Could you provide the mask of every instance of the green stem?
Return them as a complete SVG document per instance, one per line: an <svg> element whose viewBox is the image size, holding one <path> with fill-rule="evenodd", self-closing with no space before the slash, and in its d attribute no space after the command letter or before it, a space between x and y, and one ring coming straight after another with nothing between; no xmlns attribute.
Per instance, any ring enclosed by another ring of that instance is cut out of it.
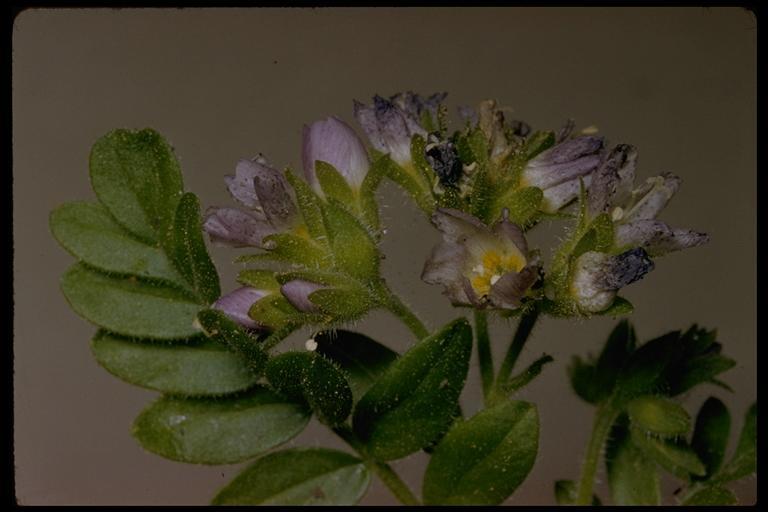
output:
<svg viewBox="0 0 768 512"><path fill-rule="evenodd" d="M517 360L539 316L539 309L537 308L528 312L523 313L512 341L510 345L497 375L494 387L496 391L500 391L510 376Z"/></svg>
<svg viewBox="0 0 768 512"><path fill-rule="evenodd" d="M417 339L423 339L429 335L429 331L421 321L387 286L383 281L377 286L382 306L399 318L411 331L415 335Z"/></svg>
<svg viewBox="0 0 768 512"><path fill-rule="evenodd" d="M367 453L363 444L346 424L333 429L333 431L353 448L362 457L365 464L369 469L377 475L399 501L406 505L421 505L420 501L416 497L409 488L389 465L383 462L372 459Z"/></svg>
<svg viewBox="0 0 768 512"><path fill-rule="evenodd" d="M273 331L267 338L265 338L261 346L264 351L268 351L278 344L302 325L296 322L287 322Z"/></svg>
<svg viewBox="0 0 768 512"><path fill-rule="evenodd" d="M620 412L610 401L603 404L597 411L595 417L591 436L583 464L581 476L578 485L577 490L576 505L591 505L593 497L593 489L595 477L602 449L612 426Z"/></svg>
<svg viewBox="0 0 768 512"><path fill-rule="evenodd" d="M481 310L475 309L474 313L475 333L477 344L478 358L484 399L487 407L494 376L494 370L488 326L487 312Z"/></svg>

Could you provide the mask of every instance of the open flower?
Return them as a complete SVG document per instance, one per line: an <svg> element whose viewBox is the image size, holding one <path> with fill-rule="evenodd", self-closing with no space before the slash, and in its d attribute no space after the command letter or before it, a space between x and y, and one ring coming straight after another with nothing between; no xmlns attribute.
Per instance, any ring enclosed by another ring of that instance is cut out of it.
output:
<svg viewBox="0 0 768 512"><path fill-rule="evenodd" d="M233 247L262 247L262 241L265 236L292 228L297 220L297 210L285 176L279 171L269 166L263 157L258 157L252 160L239 160L234 175L225 176L225 182L230 193L234 199L246 208L215 207L208 209L202 227L209 235L212 242Z"/></svg>
<svg viewBox="0 0 768 512"><path fill-rule="evenodd" d="M594 216L603 213L609 213L614 222L615 246L624 248L641 247L654 257L669 252L697 246L707 242L709 238L707 234L687 229L673 228L656 218L678 190L681 181L679 177L669 173L650 178L641 186L633 189L636 152L631 146L618 145L606 161L594 174L588 197L589 213Z"/></svg>
<svg viewBox="0 0 768 512"><path fill-rule="evenodd" d="M609 307L613 302L619 289L640 279L654 268L654 264L642 248L635 248L615 256L600 252L590 251L583 254L576 259L571 284L571 294L582 311L593 313L602 311Z"/></svg>
<svg viewBox="0 0 768 512"><path fill-rule="evenodd" d="M434 224L443 233L443 242L436 246L425 265L421 276L424 281L431 284L441 284L454 305L467 305L479 308L514 309L520 306L524 296L537 277L538 271L536 258L529 254L527 243L520 228L508 220L508 211L504 211L500 220L490 227L482 223L479 219L455 209L439 208L432 218Z"/></svg>
<svg viewBox="0 0 768 512"><path fill-rule="evenodd" d="M322 161L331 165L341 174L353 190L359 190L369 170L369 158L363 143L351 127L341 120L335 117L328 117L303 128L303 166L306 179L321 196L322 192L317 178L315 166L317 161Z"/></svg>
<svg viewBox="0 0 768 512"><path fill-rule="evenodd" d="M588 187L590 183L590 174L601 164L601 154L604 142L602 137L588 136L579 136L565 140L542 152L527 163L521 177L521 186L534 186L540 188L543 192L542 210L553 213L577 197L579 192L579 178L582 178Z"/></svg>
<svg viewBox="0 0 768 512"><path fill-rule="evenodd" d="M251 318L248 313L252 305L259 300L271 293L270 291L257 289L250 287L242 287L220 297L211 307L221 311L234 321L243 326L250 329L258 329L263 327Z"/></svg>
<svg viewBox="0 0 768 512"><path fill-rule="evenodd" d="M388 100L377 95L373 99L373 103L369 106L354 100L354 115L366 134L372 146L377 150L383 153L388 153L392 159L400 165L405 166L411 162L411 141L413 136L417 134L426 138L428 133L421 123L423 112L428 112L432 119L436 119L439 104L445 97L446 93L437 93L425 99L411 92L397 94Z"/></svg>

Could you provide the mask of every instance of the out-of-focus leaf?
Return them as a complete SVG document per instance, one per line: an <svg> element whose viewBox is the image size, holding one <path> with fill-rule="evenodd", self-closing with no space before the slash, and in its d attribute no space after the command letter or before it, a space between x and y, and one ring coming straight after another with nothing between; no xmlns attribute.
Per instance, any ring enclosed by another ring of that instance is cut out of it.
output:
<svg viewBox="0 0 768 512"><path fill-rule="evenodd" d="M697 492L685 500L681 505L688 506L728 506L737 504L736 496L730 490L717 486L709 486Z"/></svg>
<svg viewBox="0 0 768 512"><path fill-rule="evenodd" d="M632 443L647 457L653 460L673 474L687 480L691 475L702 476L706 473L706 468L693 450L684 443L659 439L648 435L635 428L630 428Z"/></svg>
<svg viewBox="0 0 768 512"><path fill-rule="evenodd" d="M690 416L679 404L667 398L650 395L646 395L634 399L627 404L626 409L634 426L646 432L662 437L673 437L686 434L689 430L691 425Z"/></svg>
<svg viewBox="0 0 768 512"><path fill-rule="evenodd" d="M755 473L756 469L756 465L757 409L755 402L747 411L735 453L731 459L714 478L718 482L727 482L739 479Z"/></svg>
<svg viewBox="0 0 768 512"><path fill-rule="evenodd" d="M618 505L659 505L661 501L660 483L656 463L645 456L630 440L628 431L625 425L617 422L613 428L607 444L605 456L608 480L610 486L613 502Z"/></svg>
<svg viewBox="0 0 768 512"><path fill-rule="evenodd" d="M727 408L721 401L714 397L710 397L703 404L697 416L691 446L705 465L706 469L706 476L711 477L720 468L725 452L730 431L731 418Z"/></svg>
<svg viewBox="0 0 768 512"><path fill-rule="evenodd" d="M293 448L275 452L261 457L243 471L217 494L212 503L214 505L352 505L358 502L367 489L370 481L370 474L361 460L342 452L323 448Z"/></svg>

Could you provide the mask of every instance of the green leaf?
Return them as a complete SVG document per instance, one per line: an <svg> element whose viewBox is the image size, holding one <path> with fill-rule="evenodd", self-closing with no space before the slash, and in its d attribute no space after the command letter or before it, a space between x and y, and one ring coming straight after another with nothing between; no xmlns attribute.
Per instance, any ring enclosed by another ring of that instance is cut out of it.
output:
<svg viewBox="0 0 768 512"><path fill-rule="evenodd" d="M258 387L245 394L233 397L185 399L165 396L156 401L141 413L134 423L133 434L147 451L175 461L200 464L230 464L244 461L283 443L300 433L304 429L310 418L309 412L300 405L288 402L264 388Z"/></svg>
<svg viewBox="0 0 768 512"><path fill-rule="evenodd" d="M136 131L117 129L103 136L93 145L90 156L90 173L93 190L120 225L141 238L151 242L160 242L171 225L183 190L181 171L171 148L160 134L150 129Z"/></svg>
<svg viewBox="0 0 768 512"><path fill-rule="evenodd" d="M280 392L293 399L302 398L317 415L320 421L329 425L337 425L345 421L352 409L352 393L344 375L331 362L320 355L312 352L299 352L291 351L270 359L266 369L266 375L271 385Z"/></svg>
<svg viewBox="0 0 768 512"><path fill-rule="evenodd" d="M366 445L373 456L381 460L390 460L400 458L427 446L444 432L453 420L459 395L464 385L467 374L472 344L472 331L466 319L461 318L452 322L436 333L422 340L389 367L361 399L354 412L353 425L355 432Z"/></svg>
<svg viewBox="0 0 768 512"><path fill-rule="evenodd" d="M575 504L577 497L577 488L576 483L570 480L557 480L555 483L555 494L556 500L559 505L571 505ZM600 506L602 505L599 499L596 495L593 495L593 499L592 506Z"/></svg>
<svg viewBox="0 0 768 512"><path fill-rule="evenodd" d="M725 506L736 505L738 502L735 495L730 490L716 486L709 486L697 492L685 500L681 505L688 506L713 506L718 505Z"/></svg>
<svg viewBox="0 0 768 512"><path fill-rule="evenodd" d="M757 431L756 418L757 412L756 403L753 403L746 414L744 422L735 453L731 459L713 480L720 482L727 482L735 480L751 475L756 472L756 443Z"/></svg>
<svg viewBox="0 0 768 512"><path fill-rule="evenodd" d="M405 190L425 213L430 214L434 211L436 205L432 193L430 184L424 182L423 178L413 164L407 165L407 169L397 164L387 155L383 161L386 176Z"/></svg>
<svg viewBox="0 0 768 512"><path fill-rule="evenodd" d="M691 443L692 447L706 467L706 476L712 476L719 469L722 463L730 431L731 418L727 408L721 401L714 397L710 397L704 403L698 413Z"/></svg>
<svg viewBox="0 0 768 512"><path fill-rule="evenodd" d="M182 345L132 340L116 336L100 330L91 342L91 349L98 363L112 374L132 384L167 393L188 396L220 395L241 391L255 385L257 378L248 369L241 359L221 345L204 340Z"/></svg>
<svg viewBox="0 0 768 512"><path fill-rule="evenodd" d="M218 310L208 309L200 312L196 318L207 336L223 347L228 347L233 353L238 355L246 364L246 368L255 376L261 375L268 358L267 354L261 347L258 340L248 334L225 314Z"/></svg>
<svg viewBox="0 0 768 512"><path fill-rule="evenodd" d="M352 505L358 502L365 493L370 482L370 475L362 461L345 453L324 448L292 448L269 454L260 458L242 472L216 495L212 505Z"/></svg>
<svg viewBox="0 0 768 512"><path fill-rule="evenodd" d="M294 175L290 169L286 169L285 174L286 178L294 191L299 209L312 239L319 240L324 240L326 236L325 229L322 218L320 203L320 199L306 182Z"/></svg>
<svg viewBox="0 0 768 512"><path fill-rule="evenodd" d="M54 236L62 246L76 258L93 267L106 272L134 275L145 278L164 280L185 288L188 286L183 278L175 269L163 251L159 248L140 241L126 231L114 221L105 207L99 203L85 202L70 202L62 205L51 212L50 225Z"/></svg>
<svg viewBox="0 0 768 512"><path fill-rule="evenodd" d="M529 473L534 463L538 447L539 423L535 405L526 402L510 401L481 411L467 421L455 423L435 449L425 473L423 487L424 500L426 505L492 505L499 504L512 494Z"/></svg>
<svg viewBox="0 0 768 512"><path fill-rule="evenodd" d="M338 172L334 166L326 162L319 160L315 162L315 170L317 178L324 193L327 197L331 197L348 204L354 204L354 195L349 185L343 176Z"/></svg>
<svg viewBox="0 0 768 512"><path fill-rule="evenodd" d="M365 227L337 201L330 199L323 207L323 217L330 240L336 266L354 278L365 280L372 279L378 275L379 261L380 256L373 239Z"/></svg>
<svg viewBox="0 0 768 512"><path fill-rule="evenodd" d="M337 363L345 372L355 400L356 402L397 358L398 354L387 347L362 334L343 330L334 330L321 332L314 338L318 345L317 352Z"/></svg>
<svg viewBox="0 0 768 512"><path fill-rule="evenodd" d="M672 437L684 435L688 432L691 426L691 419L687 412L677 403L667 398L656 396L648 395L635 398L627 404L627 412L634 426L646 432L662 437Z"/></svg>
<svg viewBox="0 0 768 512"><path fill-rule="evenodd" d="M182 196L177 209L173 227L168 236L169 254L179 272L183 275L204 303L210 304L217 300L221 294L218 275L215 267L208 254L203 237L203 233L200 220L200 208L198 198L193 193L187 193Z"/></svg>
<svg viewBox="0 0 768 512"><path fill-rule="evenodd" d="M679 331L672 331L645 343L632 353L624 368L617 377L616 386L616 391L623 401L627 401L635 397L658 391L662 388L664 383L662 377L674 355L675 347L679 341L680 335Z"/></svg>
<svg viewBox="0 0 768 512"><path fill-rule="evenodd" d="M706 468L693 450L682 442L674 442L670 440L663 440L655 438L631 426L631 441L647 457L653 460L673 474L686 480L690 475L703 476L706 472Z"/></svg>
<svg viewBox="0 0 768 512"><path fill-rule="evenodd" d="M573 356L571 363L567 369L570 382L575 393L586 402L592 404L596 404L605 398L605 394L604 390L596 386L596 368L594 363L587 362L578 356Z"/></svg>
<svg viewBox="0 0 768 512"><path fill-rule="evenodd" d="M72 266L62 277L61 286L63 292L73 310L87 320L110 331L127 336L162 339L185 338L201 334L193 324L195 317L201 306L197 304L184 293L176 289L146 282L133 277L111 277L87 268L79 263Z"/></svg>
<svg viewBox="0 0 768 512"><path fill-rule="evenodd" d="M615 505L660 505L661 501L660 483L656 463L648 458L630 441L629 432L625 425L617 423L613 428L607 444L605 457L608 481L611 491L611 496Z"/></svg>

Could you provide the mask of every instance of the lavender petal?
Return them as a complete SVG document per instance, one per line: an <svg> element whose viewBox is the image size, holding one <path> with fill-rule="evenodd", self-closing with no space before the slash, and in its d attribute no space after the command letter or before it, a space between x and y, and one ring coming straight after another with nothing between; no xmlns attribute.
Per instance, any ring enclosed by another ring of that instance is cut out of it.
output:
<svg viewBox="0 0 768 512"><path fill-rule="evenodd" d="M328 117L303 128L303 164L306 180L318 191L319 187L315 172L315 162L319 160L327 163L336 168L339 172L353 188L359 189L369 169L368 155L362 142L351 127L336 117Z"/></svg>
<svg viewBox="0 0 768 512"><path fill-rule="evenodd" d="M249 317L248 312L253 304L262 298L269 294L270 292L249 287L242 287L220 297L211 307L221 311L234 321L247 328L254 329L261 327L256 321Z"/></svg>
<svg viewBox="0 0 768 512"><path fill-rule="evenodd" d="M263 237L276 232L274 228L266 219L254 212L248 212L234 208L210 208L206 215L202 227L205 232L209 234L211 241L215 243L232 247L261 247Z"/></svg>
<svg viewBox="0 0 768 512"><path fill-rule="evenodd" d="M308 313L317 312L318 310L317 306L309 300L309 295L313 292L327 287L320 284L303 280L298 279L289 281L281 286L280 291L288 301L292 305L299 311Z"/></svg>

